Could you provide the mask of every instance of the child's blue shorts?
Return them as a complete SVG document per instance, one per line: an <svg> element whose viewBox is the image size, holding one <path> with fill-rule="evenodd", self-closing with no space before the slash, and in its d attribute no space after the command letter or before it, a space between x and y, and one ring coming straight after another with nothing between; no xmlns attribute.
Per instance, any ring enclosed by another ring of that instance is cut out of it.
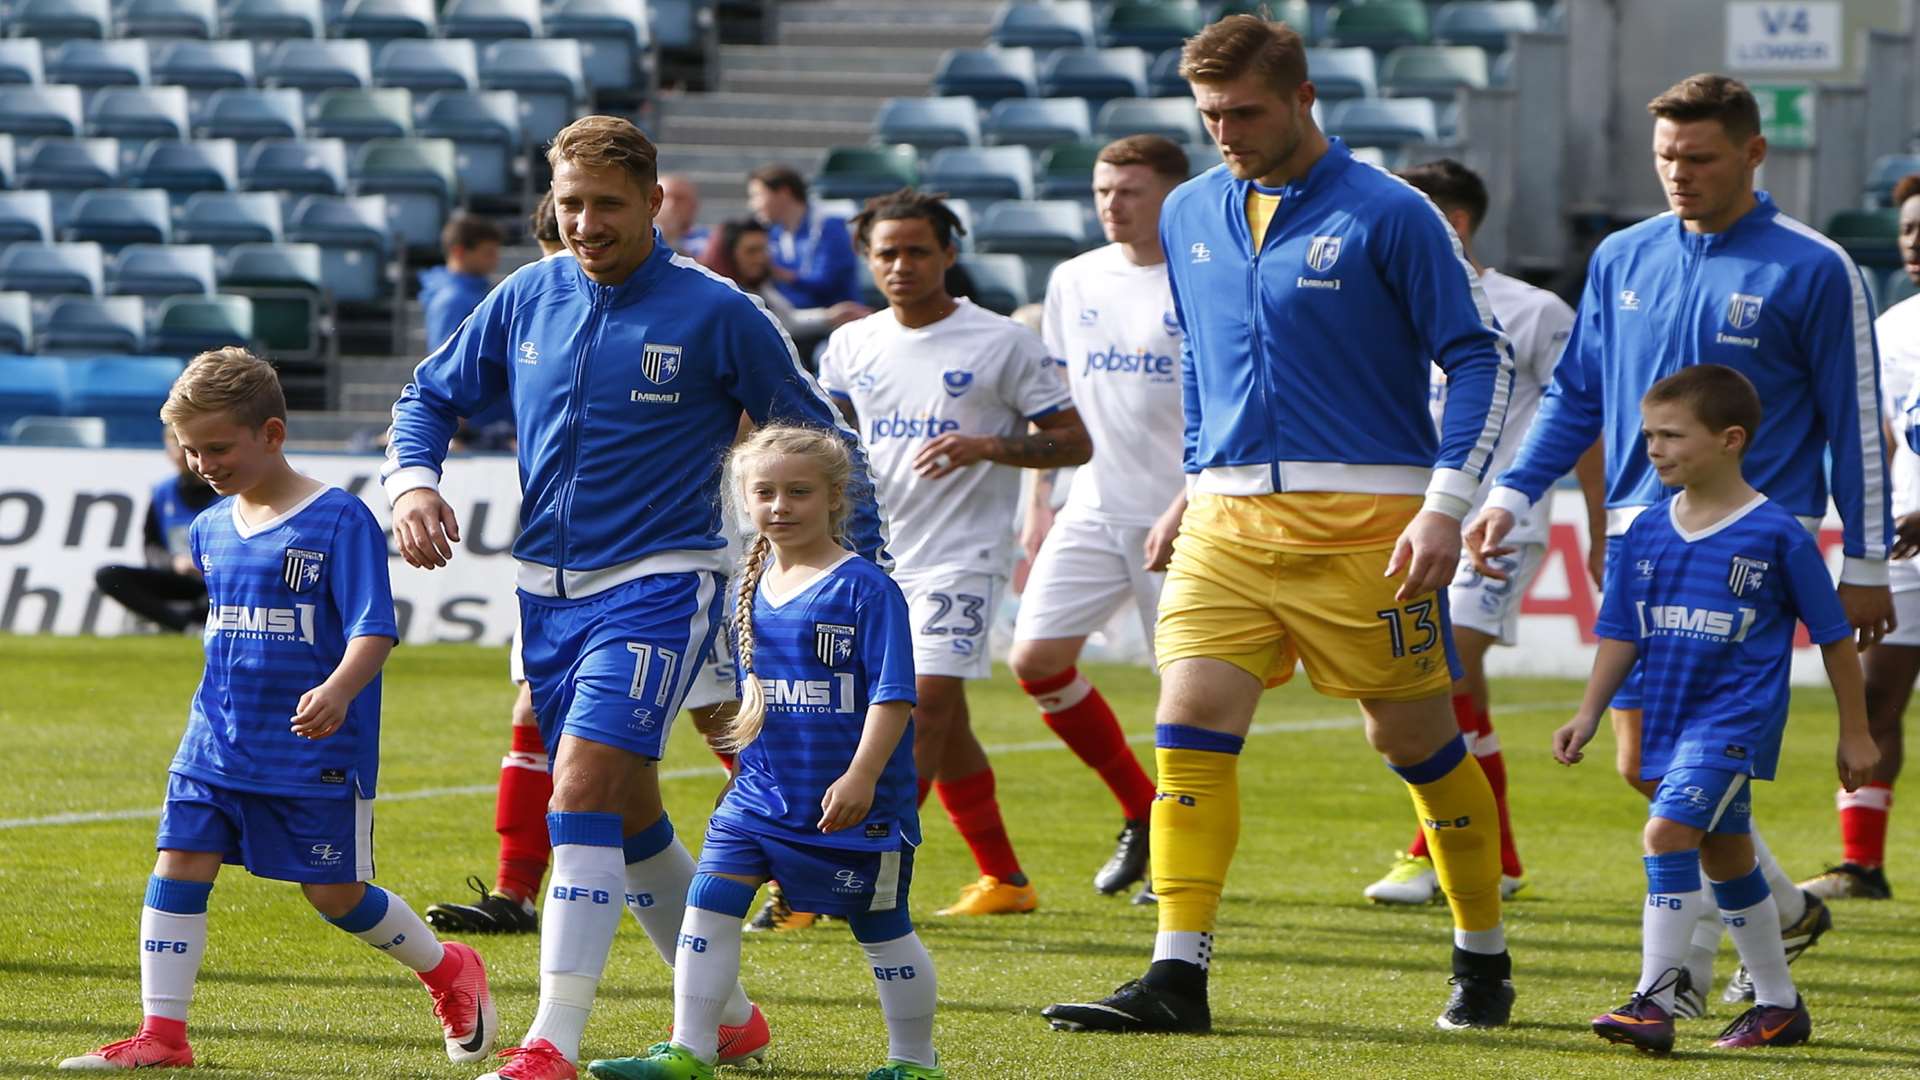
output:
<svg viewBox="0 0 1920 1080"><path fill-rule="evenodd" d="M211 785L177 773L171 773L156 840L156 849L221 853L226 863L240 865L258 877L302 883L337 884L369 880L374 875L372 801L352 793L330 798L262 794Z"/></svg>
<svg viewBox="0 0 1920 1080"><path fill-rule="evenodd" d="M903 843L898 849L882 851L849 849L793 842L783 836L752 833L724 822L709 821L698 865L699 872L761 877L777 881L793 910L844 917L907 909L914 849Z"/></svg>
<svg viewBox="0 0 1920 1080"><path fill-rule="evenodd" d="M1663 777L1650 806L1649 815L1686 824L1710 833L1746 834L1751 832L1750 778L1746 773L1711 768L1687 767L1670 770Z"/></svg>

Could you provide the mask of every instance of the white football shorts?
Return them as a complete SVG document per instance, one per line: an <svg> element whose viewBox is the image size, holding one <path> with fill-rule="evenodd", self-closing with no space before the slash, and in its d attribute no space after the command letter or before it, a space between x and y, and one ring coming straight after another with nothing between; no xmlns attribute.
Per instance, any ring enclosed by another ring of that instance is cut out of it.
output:
<svg viewBox="0 0 1920 1080"><path fill-rule="evenodd" d="M683 708L688 710L704 708L738 700L736 681L736 668L728 626L723 626L715 636L712 650L694 679L683 702Z"/></svg>
<svg viewBox="0 0 1920 1080"><path fill-rule="evenodd" d="M1151 643L1165 572L1149 572L1142 568L1148 527L1104 523L1083 518L1057 518L1032 565L1016 616L1015 640L1027 640L1084 637L1102 628L1122 605L1131 600L1141 622L1146 640Z"/></svg>
<svg viewBox="0 0 1920 1080"><path fill-rule="evenodd" d="M969 569L935 568L926 571L896 572L894 578L908 601L916 674L922 676L947 676L965 679L982 679L991 675L990 630L1005 578Z"/></svg>
<svg viewBox="0 0 1920 1080"><path fill-rule="evenodd" d="M1544 563L1546 544L1521 544L1510 554L1493 558L1492 563L1510 576L1504 581L1488 578L1478 572L1464 553L1448 592L1449 615L1453 625L1475 630L1495 638L1503 645L1515 645L1522 598Z"/></svg>

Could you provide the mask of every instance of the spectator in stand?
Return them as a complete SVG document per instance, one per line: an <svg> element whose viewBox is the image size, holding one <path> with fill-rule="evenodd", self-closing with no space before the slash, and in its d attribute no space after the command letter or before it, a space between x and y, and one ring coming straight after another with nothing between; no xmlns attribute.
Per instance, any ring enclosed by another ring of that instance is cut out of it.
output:
<svg viewBox="0 0 1920 1080"><path fill-rule="evenodd" d="M700 200L697 184L687 175L670 173L660 177L659 183L663 193L662 205L655 223L666 243L677 252L696 258L701 257L709 245L711 229L697 223L700 210Z"/></svg>
<svg viewBox="0 0 1920 1080"><path fill-rule="evenodd" d="M174 632L185 632L195 622L204 620L208 593L200 569L194 562L188 543L188 529L195 517L216 499L215 492L187 465L185 456L169 427L165 431L164 446L175 473L154 486L144 525L145 566L112 565L100 568L94 576L98 589L138 616Z"/></svg>
<svg viewBox="0 0 1920 1080"><path fill-rule="evenodd" d="M434 350L447 340L492 288L491 277L499 268L503 235L499 227L489 219L466 214L456 214L449 219L441 234L442 247L446 253L446 264L422 271L419 276L421 305L424 313L428 350Z"/></svg>
<svg viewBox="0 0 1920 1080"><path fill-rule="evenodd" d="M543 257L552 255L564 248L550 189L543 194L529 218L529 225L532 237L540 247Z"/></svg>
<svg viewBox="0 0 1920 1080"><path fill-rule="evenodd" d="M773 261L772 275L775 286L796 308L827 307L839 302L859 299L858 268L845 219L815 213L809 205L806 181L791 165L770 164L754 170L748 177L748 202L753 215L767 226Z"/></svg>
<svg viewBox="0 0 1920 1080"><path fill-rule="evenodd" d="M797 308L774 286L772 272L773 263L767 228L752 218L724 223L700 259L702 264L733 281L744 290L760 297L795 341L801 356L810 356L814 347L837 327L871 313L871 309L856 301L842 301L827 307Z"/></svg>

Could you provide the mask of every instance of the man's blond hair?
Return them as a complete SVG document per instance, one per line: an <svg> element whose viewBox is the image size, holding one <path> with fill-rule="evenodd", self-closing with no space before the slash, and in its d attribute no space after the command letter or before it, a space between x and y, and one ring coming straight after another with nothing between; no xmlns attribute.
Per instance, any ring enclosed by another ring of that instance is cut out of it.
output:
<svg viewBox="0 0 1920 1080"><path fill-rule="evenodd" d="M563 160L582 168L620 168L632 176L643 191L650 190L658 182L657 147L631 122L623 118L606 115L590 115L571 122L556 135L547 152L548 164L556 170Z"/></svg>
<svg viewBox="0 0 1920 1080"><path fill-rule="evenodd" d="M242 347L230 346L202 353L194 358L175 381L159 414L164 424L174 425L214 413L224 413L235 423L256 431L272 418L286 419L287 407L279 377L271 364Z"/></svg>
<svg viewBox="0 0 1920 1080"><path fill-rule="evenodd" d="M1190 83L1220 84L1234 81L1252 72L1278 94L1288 95L1309 78L1305 47L1301 35L1287 24L1244 13L1226 16L1185 41L1177 74Z"/></svg>

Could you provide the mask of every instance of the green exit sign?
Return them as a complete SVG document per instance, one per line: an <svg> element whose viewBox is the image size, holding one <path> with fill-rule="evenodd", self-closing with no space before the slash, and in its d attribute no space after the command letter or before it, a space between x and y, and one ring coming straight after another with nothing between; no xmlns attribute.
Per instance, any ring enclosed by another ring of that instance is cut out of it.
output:
<svg viewBox="0 0 1920 1080"><path fill-rule="evenodd" d="M1771 145L1784 148L1803 149L1813 146L1815 137L1813 116L1814 90L1810 84L1780 83L1752 83L1748 85L1754 94L1759 107L1763 133Z"/></svg>

